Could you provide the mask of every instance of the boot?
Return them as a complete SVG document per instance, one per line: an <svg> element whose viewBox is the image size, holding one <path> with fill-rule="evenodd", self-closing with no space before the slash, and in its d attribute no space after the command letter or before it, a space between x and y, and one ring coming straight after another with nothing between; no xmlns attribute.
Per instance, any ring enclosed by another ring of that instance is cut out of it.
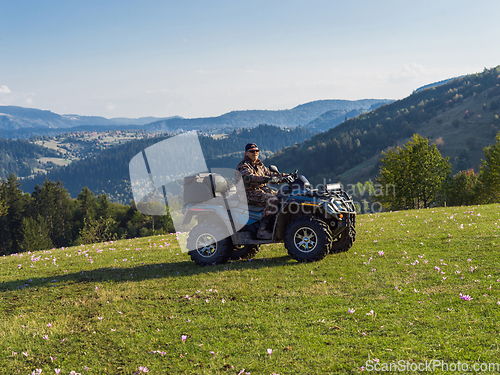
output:
<svg viewBox="0 0 500 375"><path fill-rule="evenodd" d="M273 235L272 232L268 231L267 228L266 228L271 218L269 216L262 218L257 234L257 238L259 239L268 240L272 240Z"/></svg>

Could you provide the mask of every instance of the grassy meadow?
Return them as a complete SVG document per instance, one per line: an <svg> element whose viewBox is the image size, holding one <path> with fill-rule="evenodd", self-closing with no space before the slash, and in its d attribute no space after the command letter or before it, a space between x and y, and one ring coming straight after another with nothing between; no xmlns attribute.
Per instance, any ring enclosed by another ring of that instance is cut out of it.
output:
<svg viewBox="0 0 500 375"><path fill-rule="evenodd" d="M498 250L500 243L500 206L496 204L487 206L436 208L357 216L357 241L349 252L330 255L318 263L299 264L289 258L282 244L264 245L254 259L233 261L223 265L198 267L178 247L175 234L11 255L0 259L0 374L271 374L355 374L371 370L375 364L405 363L408 367L435 360L469 365L500 362L500 266Z"/></svg>

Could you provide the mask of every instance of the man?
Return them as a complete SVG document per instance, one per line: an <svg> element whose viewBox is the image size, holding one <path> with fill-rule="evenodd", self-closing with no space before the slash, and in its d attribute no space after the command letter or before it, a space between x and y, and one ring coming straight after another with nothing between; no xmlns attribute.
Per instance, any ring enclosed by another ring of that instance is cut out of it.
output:
<svg viewBox="0 0 500 375"><path fill-rule="evenodd" d="M247 200L249 205L265 207L263 211L260 226L256 236L260 239L272 239L272 232L268 231L266 227L273 216L277 213L279 201L275 192L266 185L267 183L278 184L286 180L285 174L278 173L270 171L262 162L259 158L259 149L255 143L250 143L245 146L245 155L243 159L237 166L237 171L240 173L244 183Z"/></svg>

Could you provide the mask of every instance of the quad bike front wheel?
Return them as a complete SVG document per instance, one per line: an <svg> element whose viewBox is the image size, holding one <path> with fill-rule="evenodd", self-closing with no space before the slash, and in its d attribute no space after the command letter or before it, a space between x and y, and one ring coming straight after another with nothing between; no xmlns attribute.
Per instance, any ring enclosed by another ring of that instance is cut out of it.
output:
<svg viewBox="0 0 500 375"><path fill-rule="evenodd" d="M284 243L289 255L299 262L307 262L318 261L324 258L327 254L329 250L330 238L329 233L330 230L327 224L321 220L313 216L301 216L289 224L285 232Z"/></svg>
<svg viewBox="0 0 500 375"><path fill-rule="evenodd" d="M209 223L203 223L199 224L192 229L187 240L187 245L192 260L199 265L205 265L225 263L231 255L232 249L232 244L226 229L219 224Z"/></svg>
<svg viewBox="0 0 500 375"><path fill-rule="evenodd" d="M347 226L336 239L334 239L330 246L330 253L339 253L348 251L354 244L356 232L355 227L355 215L351 215L348 218Z"/></svg>

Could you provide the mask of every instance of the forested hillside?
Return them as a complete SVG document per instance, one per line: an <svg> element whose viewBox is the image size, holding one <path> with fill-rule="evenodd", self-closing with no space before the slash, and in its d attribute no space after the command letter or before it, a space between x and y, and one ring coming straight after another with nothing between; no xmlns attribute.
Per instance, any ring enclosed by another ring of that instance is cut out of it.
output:
<svg viewBox="0 0 500 375"><path fill-rule="evenodd" d="M52 181L61 180L72 197L76 197L85 185L96 194L106 194L111 201L125 203L133 199L129 179L129 162L137 153L154 144L170 136L168 133L164 135L140 140L132 140L124 144L109 148L94 156L73 163L66 167L53 170L45 176L39 176L32 180L27 179L22 181L23 190L31 193L36 184L41 185L46 178ZM256 142L262 150L264 155L270 155L282 148L302 142L314 134L311 130L300 127L292 129L282 129L275 126L262 125L251 129L237 130L216 139L206 134L200 136L200 141L207 163L208 167L221 167L234 168L243 156L244 146L249 142Z"/></svg>
<svg viewBox="0 0 500 375"><path fill-rule="evenodd" d="M339 109L331 110L323 114L306 125L307 128L315 131L316 132L324 132L329 130L340 124L348 119L353 118L363 113L372 111L386 104L392 103L394 101L381 101L371 105L368 109L363 108L346 110L347 109Z"/></svg>
<svg viewBox="0 0 500 375"><path fill-rule="evenodd" d="M0 179L7 178L12 172L16 175L30 175L32 170L37 168L38 164L37 159L41 157L57 157L57 152L31 143L25 140L12 140L0 138Z"/></svg>
<svg viewBox="0 0 500 375"><path fill-rule="evenodd" d="M494 143L494 138L499 129L500 95L500 66L479 73L461 77L439 86L426 89L414 93L408 97L351 119L324 133L320 133L304 143L279 151L269 160L284 170L298 169L309 177L312 183L334 180L350 183L374 178L378 170L377 165L380 152L390 147L403 144L415 133L430 138L432 143L436 144L444 156L449 156L454 172L478 166L483 155L482 147Z"/></svg>
<svg viewBox="0 0 500 375"><path fill-rule="evenodd" d="M272 125L262 124L257 127L249 129L241 129L235 130L225 136L215 139L211 137L203 136L200 139L204 154L207 159L215 158L223 154L228 154L238 152L242 157L245 144L251 142L257 143L259 147L263 151L271 152L273 153L285 147L305 140L313 136L315 132L303 127L299 127L291 129L283 129Z"/></svg>

